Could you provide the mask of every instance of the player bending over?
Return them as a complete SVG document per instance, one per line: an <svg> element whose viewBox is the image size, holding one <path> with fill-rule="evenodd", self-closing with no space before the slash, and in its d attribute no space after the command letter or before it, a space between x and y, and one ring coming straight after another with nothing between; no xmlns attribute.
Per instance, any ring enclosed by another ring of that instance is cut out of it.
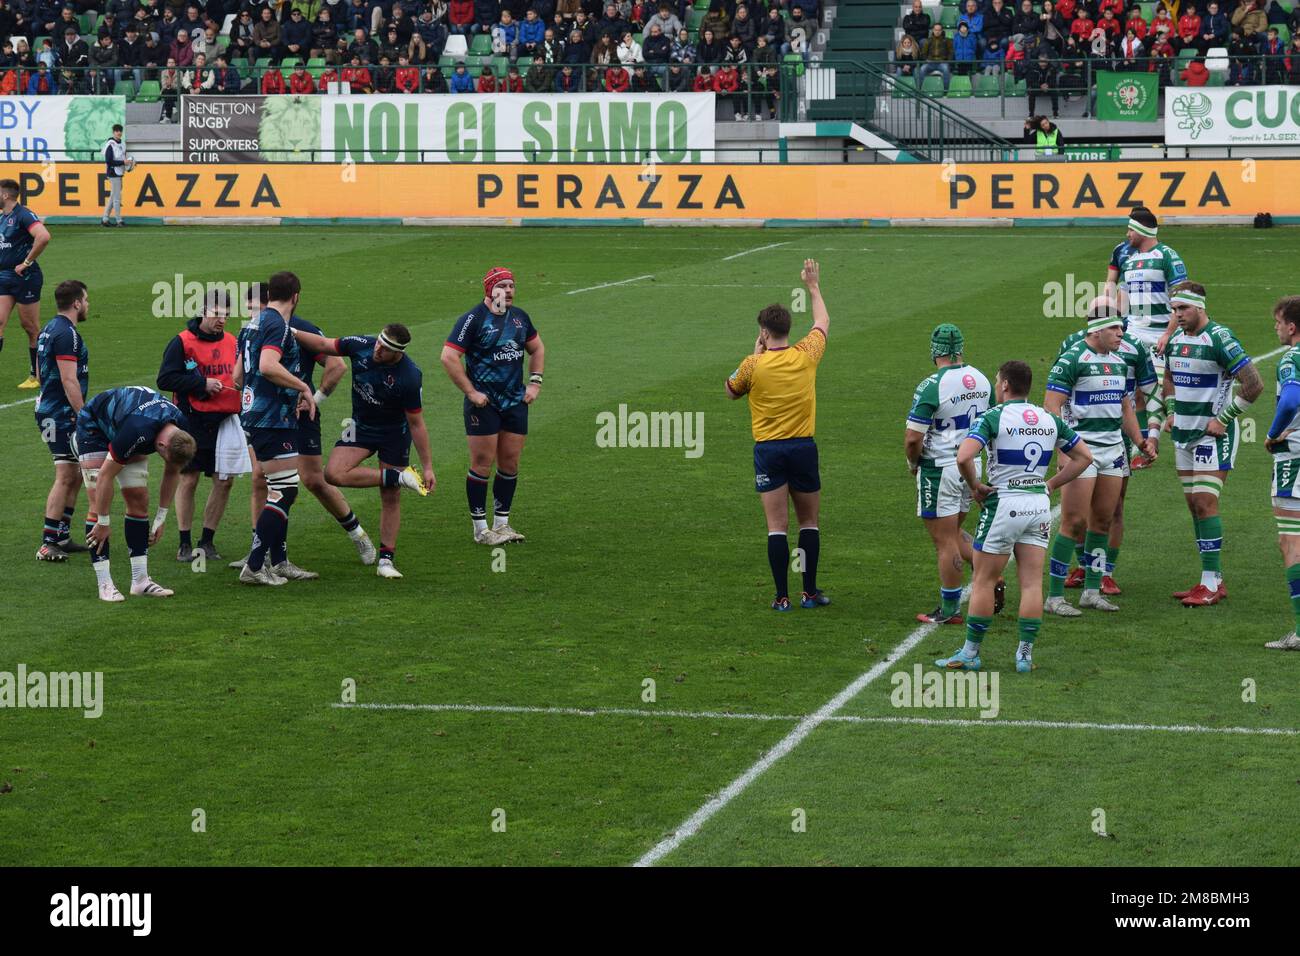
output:
<svg viewBox="0 0 1300 956"><path fill-rule="evenodd" d="M758 314L759 333L753 350L726 381L727 395L734 400L748 394L754 441L755 489L760 494L767 525L767 552L776 592L771 608L783 612L792 609L788 595L789 545L787 534L789 505L792 499L799 524L798 545L804 556L802 607L811 609L831 602L815 584L820 547L819 522L820 482L815 439L816 371L825 352L829 318L820 290L818 262L807 259L800 275L808 289L814 321L811 331L791 348L789 341L791 313L779 304L769 305Z"/></svg>
<svg viewBox="0 0 1300 956"><path fill-rule="evenodd" d="M129 385L100 393L82 407L77 419L75 449L87 489L90 509L86 522L86 534L101 601L116 602L125 600L111 579L109 567L110 514L114 482L121 489L126 509L124 528L133 579L129 592L134 596L168 597L175 593L150 580L147 563L147 548L159 539L183 469L194 456L197 442L182 426L187 424L181 409L150 388ZM165 463L153 527L149 526L148 456L156 451Z"/></svg>
<svg viewBox="0 0 1300 956"><path fill-rule="evenodd" d="M81 474L72 446L77 416L84 404L88 389L88 349L76 326L88 317L88 298L85 284L77 280L65 280L55 289L58 312L42 329L38 338L38 366L41 388L35 411L36 424L53 457L55 476L45 504L42 542L36 556L39 561L66 561L68 554L87 550L85 545L72 542L70 528L82 482Z"/></svg>
<svg viewBox="0 0 1300 956"><path fill-rule="evenodd" d="M1051 527L1050 491L1069 483L1093 462L1087 446L1059 417L1025 400L1032 386L1032 371L1026 363L1011 360L1000 367L995 384L997 403L981 417L957 451L957 464L982 510L974 545L974 564L964 646L948 658L936 660L936 666L957 670L977 670L981 667L980 648L993 617L994 587L1012 554L1016 557L1020 594L1018 629L1020 640L1015 657L1017 672L1026 673L1032 669L1032 648L1042 626L1042 587L1043 563ZM1053 454L1058 447L1070 460L1050 478L1046 478ZM982 449L986 453L989 484L980 482L975 461Z"/></svg>
<svg viewBox="0 0 1300 956"><path fill-rule="evenodd" d="M1152 462L1157 456L1139 427L1133 400L1137 377L1120 350L1124 321L1105 299L1091 307L1086 335L1058 357L1049 374L1043 408L1059 418L1068 402L1074 420L1070 423L1087 445L1094 459L1088 468L1062 490L1060 527L1052 546L1049 596L1044 608L1047 612L1066 617L1080 616L1080 611L1066 602L1063 594L1069 560L1080 542L1086 559L1086 576L1079 606L1112 612L1119 608L1101 595L1101 584L1106 568L1108 534L1130 467L1124 439L1128 438Z"/></svg>
<svg viewBox="0 0 1300 956"><path fill-rule="evenodd" d="M422 371L405 353L412 337L405 325L394 323L385 326L377 336L350 336L331 340L302 330L294 333L301 346L321 355L347 356L352 365L352 418L331 454L324 474L332 485L360 488L379 487L381 502L380 544L377 576L388 578L402 578L394 563L395 546L400 524L400 489L406 487L425 497L436 485L427 430L422 415ZM413 441L421 461L422 475L409 465L409 451ZM373 455L378 455L379 468L363 467L361 463Z"/></svg>
<svg viewBox="0 0 1300 956"><path fill-rule="evenodd" d="M1268 431L1265 447L1273 456L1272 503L1295 622L1293 631L1281 639L1264 644L1269 649L1300 650L1300 579L1300 496L1296 480L1300 473L1300 296L1290 296L1280 300L1274 307L1275 330L1281 343L1288 347L1277 366L1277 407L1275 417Z"/></svg>
<svg viewBox="0 0 1300 956"><path fill-rule="evenodd" d="M536 400L542 386L545 355L543 343L528 314L513 304L516 290L513 274L505 267L495 267L484 276L484 300L457 320L441 352L441 362L449 378L465 395L463 410L471 462L467 477L466 490L475 541L489 546L524 540L524 536L509 525L510 509L517 485L519 460L528 432L529 406ZM493 485L494 511L493 527L486 526L487 480L495 461L496 475ZM523 384L523 355L529 356L529 383Z"/></svg>
<svg viewBox="0 0 1300 956"><path fill-rule="evenodd" d="M323 367L320 385L313 394L319 412L314 416L305 411L299 413L297 418L298 468L301 485L309 491L336 521L353 542L364 565L375 564L377 551L343 494L325 479L323 461L319 408L333 393L346 371L346 365L341 357L320 355L299 344L300 359L292 372L310 388L316 388L313 381L315 365ZM254 527L266 503L268 490L264 471L250 448L253 468L250 508ZM258 281L249 288L248 304L250 315L257 315L267 303L267 285ZM289 323L291 330L323 336L323 330L294 312ZM231 568L242 569L248 560L246 556L230 564Z"/></svg>
<svg viewBox="0 0 1300 956"><path fill-rule="evenodd" d="M1192 588L1172 595L1186 606L1211 606L1228 597L1221 574L1222 524L1219 514L1219 500L1228 471L1234 466L1239 437L1236 419L1262 394L1263 386L1259 373L1231 330L1207 318L1205 288L1197 283L1186 282L1176 288L1170 301L1180 330L1170 339L1166 352L1167 371L1162 388L1176 452L1176 467L1193 521L1202 567L1201 581ZM1241 384L1237 396L1231 396L1234 378Z"/></svg>
<svg viewBox="0 0 1300 956"><path fill-rule="evenodd" d="M964 336L955 325L944 323L934 328L930 340L931 361L939 368L917 386L906 422L905 453L908 466L917 483L917 511L935 547L940 583L940 603L933 612L917 614L917 620L928 623L963 624L960 612L964 563L972 563L970 537L961 529L971 505L971 492L956 466L956 452L972 426L990 405L992 387L983 372L963 362ZM1003 586L994 610L1000 610Z"/></svg>

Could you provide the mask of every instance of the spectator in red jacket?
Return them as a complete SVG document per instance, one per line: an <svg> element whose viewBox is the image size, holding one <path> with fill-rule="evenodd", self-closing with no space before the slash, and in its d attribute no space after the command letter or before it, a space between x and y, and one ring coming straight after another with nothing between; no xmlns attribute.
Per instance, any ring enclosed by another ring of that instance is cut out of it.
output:
<svg viewBox="0 0 1300 956"><path fill-rule="evenodd" d="M1093 30L1096 25L1094 21L1088 17L1086 11L1080 11L1079 15L1070 23L1070 34L1076 37L1078 42L1082 46L1088 42Z"/></svg>
<svg viewBox="0 0 1300 956"><path fill-rule="evenodd" d="M317 81L317 91L320 93L327 93L329 84L339 82L338 72L331 67L325 70L320 76Z"/></svg>
<svg viewBox="0 0 1300 956"><path fill-rule="evenodd" d="M1122 25L1112 9L1108 9L1102 12L1101 18L1097 23L1098 26L1105 30L1112 41L1118 40L1122 35Z"/></svg>
<svg viewBox="0 0 1300 956"><path fill-rule="evenodd" d="M607 69L605 75L605 91L619 93L628 92L630 85L630 79L628 74L621 64L616 64Z"/></svg>
<svg viewBox="0 0 1300 956"><path fill-rule="evenodd" d="M1058 0L1055 6L1056 12L1068 25L1075 17L1076 13L1076 0Z"/></svg>
<svg viewBox="0 0 1300 956"><path fill-rule="evenodd" d="M395 76L395 88L397 93L412 94L418 92L420 85L419 68L409 65L409 56L405 53L400 53L398 61L398 66Z"/></svg>
<svg viewBox="0 0 1300 956"><path fill-rule="evenodd" d="M1179 49L1190 46L1195 47L1197 38L1201 31L1201 18L1197 15L1194 7L1189 7L1185 13L1178 19L1177 35L1179 41L1177 45Z"/></svg>
<svg viewBox="0 0 1300 956"><path fill-rule="evenodd" d="M1204 86L1208 83L1209 71L1199 58L1191 61L1185 69L1181 71L1180 76L1185 86Z"/></svg>
<svg viewBox="0 0 1300 956"><path fill-rule="evenodd" d="M711 92L713 89L713 80L710 69L707 65L700 67L698 72L692 84L692 90L695 92Z"/></svg>
<svg viewBox="0 0 1300 956"><path fill-rule="evenodd" d="M290 77L289 84L289 92L293 94L310 94L316 92L314 80L311 74L307 72L303 63L299 61Z"/></svg>
<svg viewBox="0 0 1300 956"><path fill-rule="evenodd" d="M340 75L342 81L349 83L351 92L356 93L373 93L373 82L370 71L360 56L353 56L349 65L342 69Z"/></svg>
<svg viewBox="0 0 1300 956"><path fill-rule="evenodd" d="M1149 31L1149 27L1147 21L1142 17L1140 8L1136 3L1130 8L1129 17L1125 24L1125 29L1133 29L1136 37L1140 40L1145 41Z"/></svg>
<svg viewBox="0 0 1300 956"><path fill-rule="evenodd" d="M473 0L450 0L448 11L449 32L453 34L468 35L475 20Z"/></svg>
<svg viewBox="0 0 1300 956"><path fill-rule="evenodd" d="M1123 16L1125 5L1124 0L1101 0L1098 8L1099 14L1104 14L1107 9L1111 10L1114 16L1118 19Z"/></svg>
<svg viewBox="0 0 1300 956"><path fill-rule="evenodd" d="M475 87L478 93L493 93L497 91L497 82L491 66L484 65L480 76Z"/></svg>
<svg viewBox="0 0 1300 956"><path fill-rule="evenodd" d="M732 95L738 91L740 86L739 77L734 65L730 63L724 63L713 77L713 87L716 94L726 97L724 101L729 103L737 121L743 118L740 107L742 101L739 96Z"/></svg>
<svg viewBox="0 0 1300 956"><path fill-rule="evenodd" d="M284 94L286 91L285 84L280 69L275 67L267 67L263 73L261 85L261 94L268 95Z"/></svg>
<svg viewBox="0 0 1300 956"><path fill-rule="evenodd" d="M517 65L511 64L508 68L507 74L502 80L499 87L498 92L509 93L523 93L523 83Z"/></svg>

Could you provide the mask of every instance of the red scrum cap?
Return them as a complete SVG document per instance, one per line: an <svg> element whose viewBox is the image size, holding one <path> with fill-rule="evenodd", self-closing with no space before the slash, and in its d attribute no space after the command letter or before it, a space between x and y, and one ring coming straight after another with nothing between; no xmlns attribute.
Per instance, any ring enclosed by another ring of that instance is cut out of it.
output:
<svg viewBox="0 0 1300 956"><path fill-rule="evenodd" d="M514 281L513 273L507 268L503 266L492 267L485 276L483 282L485 296L491 297L494 287L500 282L506 280Z"/></svg>

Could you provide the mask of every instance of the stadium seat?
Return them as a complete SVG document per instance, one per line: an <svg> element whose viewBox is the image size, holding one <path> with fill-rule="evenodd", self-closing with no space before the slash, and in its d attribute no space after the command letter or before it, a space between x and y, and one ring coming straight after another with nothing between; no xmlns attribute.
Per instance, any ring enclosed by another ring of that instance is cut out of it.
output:
<svg viewBox="0 0 1300 956"><path fill-rule="evenodd" d="M904 98L911 92L916 91L915 77L901 77L895 77L892 98Z"/></svg>
<svg viewBox="0 0 1300 956"><path fill-rule="evenodd" d="M161 101L161 89L159 81L150 80L146 80L141 83L140 89L133 102L140 103L152 103Z"/></svg>
<svg viewBox="0 0 1300 956"><path fill-rule="evenodd" d="M926 96L937 97L943 97L944 93L942 77L937 74L932 74L927 76L922 86L922 91Z"/></svg>
<svg viewBox="0 0 1300 956"><path fill-rule="evenodd" d="M978 98L991 98L998 97L1001 93L1001 74L995 75L988 75L980 73L975 77L974 90L974 96Z"/></svg>
<svg viewBox="0 0 1300 956"><path fill-rule="evenodd" d="M1287 24L1281 23L1269 24L1278 30L1279 38L1283 44L1289 44L1291 37L1290 30Z"/></svg>
<svg viewBox="0 0 1300 956"><path fill-rule="evenodd" d="M1157 5L1155 2L1142 2L1139 5L1143 19L1149 23L1154 17Z"/></svg>
<svg viewBox="0 0 1300 956"><path fill-rule="evenodd" d="M469 52L479 56L490 55L492 49L490 36L485 34L475 34L469 47Z"/></svg>
<svg viewBox="0 0 1300 956"><path fill-rule="evenodd" d="M709 6L709 0L695 0L693 8L702 14L708 10Z"/></svg>
<svg viewBox="0 0 1300 956"><path fill-rule="evenodd" d="M686 24L688 29L694 31L698 31L700 23L702 22L705 11L693 8L687 11L687 17Z"/></svg>
<svg viewBox="0 0 1300 956"><path fill-rule="evenodd" d="M947 96L951 98L968 98L972 96L972 85L970 76L954 75L952 78Z"/></svg>
<svg viewBox="0 0 1300 956"><path fill-rule="evenodd" d="M941 15L940 22L946 30L955 30L958 23L959 15L958 8L945 6Z"/></svg>
<svg viewBox="0 0 1300 956"><path fill-rule="evenodd" d="M489 62L492 67L494 75L499 78L504 77L507 73L509 65L509 58L505 56L492 56Z"/></svg>
<svg viewBox="0 0 1300 956"><path fill-rule="evenodd" d="M323 67L327 66L327 61L323 58L310 58L307 62L308 68Z"/></svg>
<svg viewBox="0 0 1300 956"><path fill-rule="evenodd" d="M83 37L88 34L96 34L98 26L99 14L91 12L82 14L78 17Z"/></svg>
<svg viewBox="0 0 1300 956"><path fill-rule="evenodd" d="M1194 48L1185 48L1179 51L1178 55L1179 61L1185 61L1193 59L1198 55L1198 51Z"/></svg>
<svg viewBox="0 0 1300 956"><path fill-rule="evenodd" d="M1209 74L1207 82L1207 87L1221 87L1226 86L1228 73L1222 72L1214 72Z"/></svg>
<svg viewBox="0 0 1300 956"><path fill-rule="evenodd" d="M443 53L454 57L465 55L468 51L466 38L462 35L458 34L453 34L448 37Z"/></svg>
<svg viewBox="0 0 1300 956"><path fill-rule="evenodd" d="M1015 82L1014 87L1010 95L1021 97L1027 96L1027 81L1023 79Z"/></svg>

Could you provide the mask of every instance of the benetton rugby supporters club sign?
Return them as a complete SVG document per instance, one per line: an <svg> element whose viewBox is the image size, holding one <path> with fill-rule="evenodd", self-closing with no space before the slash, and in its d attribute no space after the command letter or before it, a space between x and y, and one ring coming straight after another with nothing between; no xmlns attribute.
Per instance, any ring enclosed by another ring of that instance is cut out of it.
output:
<svg viewBox="0 0 1300 956"><path fill-rule="evenodd" d="M711 161L714 144L714 94L664 94L481 95L337 96L187 96L182 101L182 149L185 162L467 163L514 162L629 162L681 163Z"/></svg>

